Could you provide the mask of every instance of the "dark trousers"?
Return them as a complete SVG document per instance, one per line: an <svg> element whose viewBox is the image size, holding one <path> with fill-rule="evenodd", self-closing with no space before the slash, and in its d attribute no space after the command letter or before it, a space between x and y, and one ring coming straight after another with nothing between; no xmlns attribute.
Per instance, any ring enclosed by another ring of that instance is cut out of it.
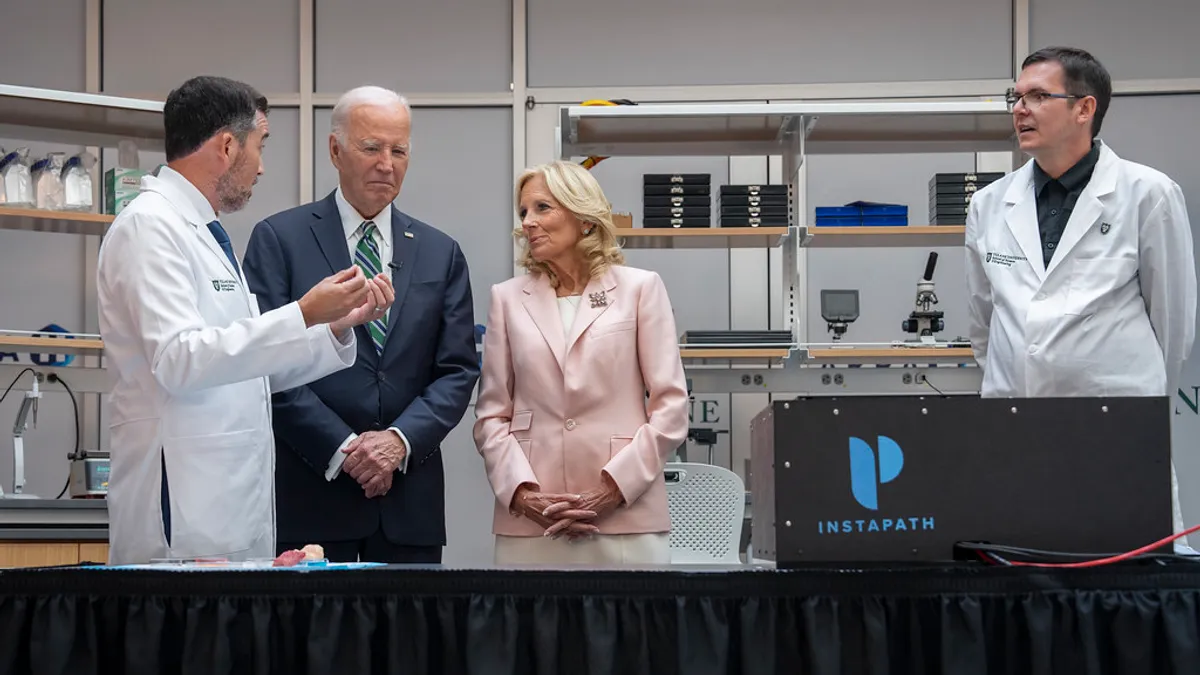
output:
<svg viewBox="0 0 1200 675"><path fill-rule="evenodd" d="M287 550L300 549L309 544L318 544L323 547L326 557L331 562L364 562L426 564L441 564L442 546L407 546L394 544L386 539L381 527L368 537L360 540L333 541L277 542L277 554Z"/></svg>

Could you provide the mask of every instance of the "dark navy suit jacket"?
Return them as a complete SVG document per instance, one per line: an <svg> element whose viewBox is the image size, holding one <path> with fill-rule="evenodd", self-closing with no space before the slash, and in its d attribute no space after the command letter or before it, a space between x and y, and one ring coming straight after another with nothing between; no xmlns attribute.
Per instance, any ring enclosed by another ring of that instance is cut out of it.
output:
<svg viewBox="0 0 1200 675"><path fill-rule="evenodd" d="M444 478L439 444L464 416L479 374L474 335L473 303L467 263L458 244L449 235L393 209L392 257L400 270L388 269L397 294L388 319L388 331L382 355L377 355L366 329L356 327L358 350L355 365L317 381L273 396L273 422L276 443L277 525L280 542L336 541L369 537L381 526L388 540L403 546L445 545ZM279 213L255 225L244 260L244 274L263 312L299 299L323 278L352 265L347 241L333 192L326 199ZM368 500L361 486L345 471L330 483L323 478L330 459L350 433L386 429L391 426L401 429L411 444L406 474L394 473L392 487L385 496Z"/></svg>

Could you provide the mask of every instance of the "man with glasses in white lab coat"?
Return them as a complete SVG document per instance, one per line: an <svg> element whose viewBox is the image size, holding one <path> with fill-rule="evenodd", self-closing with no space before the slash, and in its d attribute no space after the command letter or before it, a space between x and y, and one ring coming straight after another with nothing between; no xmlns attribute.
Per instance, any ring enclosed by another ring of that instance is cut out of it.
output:
<svg viewBox="0 0 1200 675"><path fill-rule="evenodd" d="M1034 158L1023 167L979 191L970 203L966 225L966 268L972 348L983 372L982 397L1171 396L1176 392L1184 363L1192 351L1196 322L1197 284L1192 235L1182 189L1160 171L1118 157L1098 136L1111 99L1111 77L1093 55L1076 48L1052 47L1030 54L1008 99L1021 149ZM1183 529L1172 470L1175 531Z"/></svg>

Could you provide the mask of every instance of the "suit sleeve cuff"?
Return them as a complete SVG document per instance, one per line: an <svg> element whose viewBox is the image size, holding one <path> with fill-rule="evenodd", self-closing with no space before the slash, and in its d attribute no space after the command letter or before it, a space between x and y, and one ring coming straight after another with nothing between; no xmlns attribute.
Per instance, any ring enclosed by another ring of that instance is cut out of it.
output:
<svg viewBox="0 0 1200 675"><path fill-rule="evenodd" d="M326 470L325 477L326 481L331 481L340 475L342 466L347 455L342 451L357 437L357 434L351 433L338 448L330 459Z"/></svg>
<svg viewBox="0 0 1200 675"><path fill-rule="evenodd" d="M398 435L405 447L405 454L396 470L403 474L406 474L409 459L412 453L412 447L404 433L394 426L388 429Z"/></svg>

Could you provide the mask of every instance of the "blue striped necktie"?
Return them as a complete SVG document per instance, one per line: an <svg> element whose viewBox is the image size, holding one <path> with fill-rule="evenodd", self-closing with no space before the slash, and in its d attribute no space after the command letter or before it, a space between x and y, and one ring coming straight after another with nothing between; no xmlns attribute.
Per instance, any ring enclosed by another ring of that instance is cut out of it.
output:
<svg viewBox="0 0 1200 675"><path fill-rule="evenodd" d="M382 267L380 254L374 236L377 229L373 221L365 221L360 228L362 235L356 248L355 257L355 263L360 267L367 278L373 278L380 273ZM370 321L366 326L376 350L377 354L382 352L387 330L387 312L382 318Z"/></svg>

